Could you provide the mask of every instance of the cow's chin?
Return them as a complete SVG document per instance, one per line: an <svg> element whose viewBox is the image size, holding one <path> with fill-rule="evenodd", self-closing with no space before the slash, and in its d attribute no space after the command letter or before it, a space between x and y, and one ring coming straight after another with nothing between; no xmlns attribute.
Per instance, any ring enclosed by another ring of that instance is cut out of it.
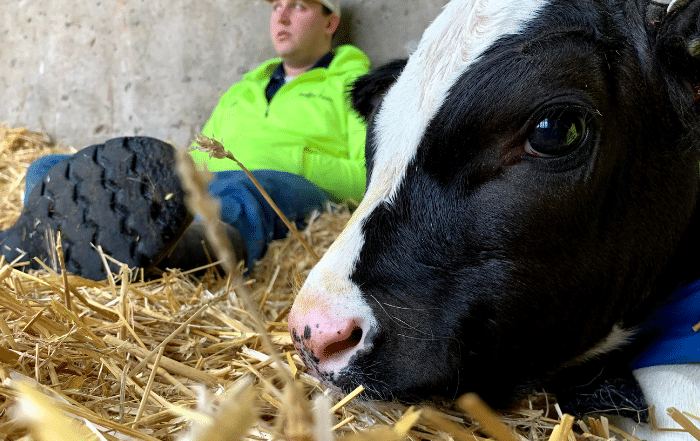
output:
<svg viewBox="0 0 700 441"><path fill-rule="evenodd" d="M412 404L441 399L456 399L461 392L458 388L460 384L459 362L455 359L441 359L430 353L414 353L411 364L400 354L411 353L405 348L400 347L394 342L386 342L386 344L379 343L373 350L357 354L344 366L337 370L327 369L333 365L325 363L307 363L308 372L317 378L334 393L345 395L351 393L361 386L365 390L359 395L360 399L375 401L397 401L408 404ZM390 351L387 347L394 348Z"/></svg>
<svg viewBox="0 0 700 441"><path fill-rule="evenodd" d="M336 370L332 368L339 366L305 358L309 374L317 378L334 394L344 396L363 386L364 390L357 398L372 401L396 401L406 404L452 402L465 393L476 393L495 409L509 409L516 405L534 389L539 389L548 375L546 367L542 365L520 366L493 353L487 353L457 356L461 349L446 343L441 344L434 342L432 347L416 348L393 338L383 339L379 337L371 350L355 355L348 363ZM458 345L464 350L464 344Z"/></svg>
<svg viewBox="0 0 700 441"><path fill-rule="evenodd" d="M388 383L380 379L368 379L365 374L355 375L347 372L335 375L321 373L322 378L321 382L333 393L340 396L344 396L351 393L361 386L363 390L359 395L359 399L369 401L391 402L392 401L407 404L417 404L447 398L441 395L430 394L430 390L434 388L427 386L420 386L410 389L405 389L398 385ZM332 382L329 378L333 378Z"/></svg>
<svg viewBox="0 0 700 441"><path fill-rule="evenodd" d="M354 391L362 385L363 391L358 395L358 399L368 401L393 402L400 402L408 405L437 402L453 401L466 391L455 390L455 381L415 383L411 386L406 386L407 381L402 381L405 384L393 383L391 379L371 378L363 373L354 374L353 370L349 369L338 374L320 373L321 382L334 394L342 397ZM410 382L410 378L402 379Z"/></svg>

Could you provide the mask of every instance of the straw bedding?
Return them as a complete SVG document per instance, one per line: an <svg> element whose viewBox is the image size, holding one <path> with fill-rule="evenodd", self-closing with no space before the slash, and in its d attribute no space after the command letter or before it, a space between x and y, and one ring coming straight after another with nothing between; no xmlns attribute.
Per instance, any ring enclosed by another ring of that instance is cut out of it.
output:
<svg viewBox="0 0 700 441"><path fill-rule="evenodd" d="M370 403L326 393L318 381L306 374L287 333L286 316L294 295L315 262L296 237L275 242L248 278L226 277L221 269L211 268L199 279L174 268L155 280L145 280L140 270L124 268L101 283L61 274L51 268L28 274L18 271L5 261L0 261L0 403L0 439L206 440L269 439L330 440L340 436L371 440L411 439L444 440L520 440L625 439L602 419L581 421L559 414L550 397L538 394L523 402L523 409L495 416L474 396L465 396L454 405L443 403L413 409L397 403ZM0 124L0 230L9 227L20 213L24 170L34 158L53 152L74 152L72 148L55 144L44 134ZM317 255L322 255L350 217L347 208L314 218L301 234Z"/></svg>

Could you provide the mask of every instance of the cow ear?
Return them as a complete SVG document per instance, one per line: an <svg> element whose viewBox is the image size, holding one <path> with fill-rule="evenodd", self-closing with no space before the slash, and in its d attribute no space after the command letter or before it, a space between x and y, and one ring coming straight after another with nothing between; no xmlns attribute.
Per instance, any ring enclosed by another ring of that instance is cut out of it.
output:
<svg viewBox="0 0 700 441"><path fill-rule="evenodd" d="M385 93L396 80L405 67L407 60L402 59L390 62L357 79L352 86L351 95L352 103L353 107L367 122L375 109L379 106Z"/></svg>
<svg viewBox="0 0 700 441"><path fill-rule="evenodd" d="M682 94L696 102L700 99L700 0L677 0L671 2L665 15L660 22L656 41L655 53L658 59L671 75L681 80Z"/></svg>

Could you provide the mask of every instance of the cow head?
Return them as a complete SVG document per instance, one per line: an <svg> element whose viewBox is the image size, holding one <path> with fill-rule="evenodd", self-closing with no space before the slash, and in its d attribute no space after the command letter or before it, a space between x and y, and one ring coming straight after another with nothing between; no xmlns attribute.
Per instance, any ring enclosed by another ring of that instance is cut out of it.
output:
<svg viewBox="0 0 700 441"><path fill-rule="evenodd" d="M698 126L696 98L699 1L677 5L657 23L646 1L539 0L503 1L452 0L425 33L415 53L404 63L398 62L357 82L355 104L368 120L367 148L368 186L366 196L345 229L307 279L288 318L294 343L309 369L331 387L347 392L362 383L371 398L413 398L476 391L496 405L503 405L563 369L608 352L630 339L646 301L678 281L666 271L693 217L698 193Z"/></svg>

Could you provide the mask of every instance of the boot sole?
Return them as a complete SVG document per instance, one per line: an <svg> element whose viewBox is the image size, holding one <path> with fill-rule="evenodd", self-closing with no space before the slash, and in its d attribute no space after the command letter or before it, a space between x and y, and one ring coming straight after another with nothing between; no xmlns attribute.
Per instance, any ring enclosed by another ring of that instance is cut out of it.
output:
<svg viewBox="0 0 700 441"><path fill-rule="evenodd" d="M142 137L122 137L88 147L52 167L45 177L31 192L19 219L0 239L0 251L9 262L26 252L28 259L35 258L46 261L55 256L49 237L60 230L66 271L92 280L102 280L107 276L96 246L101 246L104 253L129 266L149 269L159 262L177 242L193 219L184 202L184 193L177 173L174 147L157 139ZM119 265L110 262L112 272L119 272ZM28 268L40 268L39 264L31 260Z"/></svg>

